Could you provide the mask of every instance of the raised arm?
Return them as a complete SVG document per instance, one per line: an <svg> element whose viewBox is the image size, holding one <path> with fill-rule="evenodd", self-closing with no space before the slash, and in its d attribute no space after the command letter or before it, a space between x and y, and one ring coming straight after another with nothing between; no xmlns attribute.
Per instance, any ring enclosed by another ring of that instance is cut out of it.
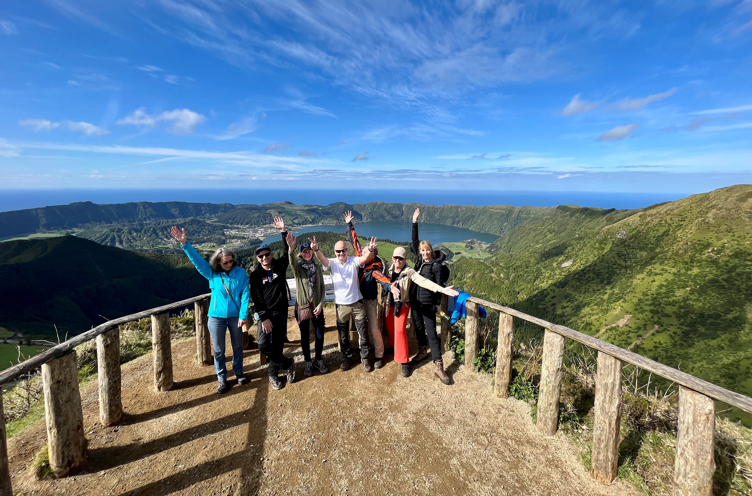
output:
<svg viewBox="0 0 752 496"><path fill-rule="evenodd" d="M279 216L273 218L274 227L279 230L282 237L283 245L283 253L286 253L288 250L288 244L286 239L287 235L283 218ZM289 257L283 256L278 263L280 263L285 271L289 263Z"/></svg>
<svg viewBox="0 0 752 496"><path fill-rule="evenodd" d="M447 296L451 296L453 297L459 295L459 292L453 289L453 286L443 287L436 283L420 275L419 273L412 269L410 269L410 276L411 280L423 288L433 292L446 294Z"/></svg>
<svg viewBox="0 0 752 496"><path fill-rule="evenodd" d="M377 246L376 242L377 238L375 237L371 237L369 244L364 251L362 256L356 258L356 263L361 266L363 266L369 263L375 259L375 255L374 251Z"/></svg>
<svg viewBox="0 0 752 496"><path fill-rule="evenodd" d="M293 273L297 276L299 275L302 269L298 263L296 263L294 252L296 244L296 238L291 234L293 233L288 233L286 237L286 243L288 247L288 251L285 253L286 257L289 261L290 266L292 267Z"/></svg>
<svg viewBox="0 0 752 496"><path fill-rule="evenodd" d="M351 210L344 213L344 219L348 226L348 231L347 231L350 241L353 246L356 258L363 255L363 251L354 228L352 221L354 217Z"/></svg>
<svg viewBox="0 0 752 496"><path fill-rule="evenodd" d="M312 241L310 238L308 240L317 258L325 269L328 269L329 265L329 260L320 250L317 241L316 237L314 236Z"/></svg>
<svg viewBox="0 0 752 496"><path fill-rule="evenodd" d="M412 221L412 250L416 256L418 261L420 258L420 253L419 246L420 242L419 238L418 219L420 215L420 208L416 208L413 214Z"/></svg>
<svg viewBox="0 0 752 496"><path fill-rule="evenodd" d="M171 229L171 234L181 245L181 247L201 275L207 279L211 279L213 273L209 264L195 249L187 240L185 229L180 229L174 225Z"/></svg>

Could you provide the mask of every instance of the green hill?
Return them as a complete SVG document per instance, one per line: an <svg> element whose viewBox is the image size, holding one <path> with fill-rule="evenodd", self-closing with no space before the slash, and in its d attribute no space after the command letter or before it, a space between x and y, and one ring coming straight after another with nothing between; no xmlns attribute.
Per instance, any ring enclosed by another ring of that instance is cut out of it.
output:
<svg viewBox="0 0 752 496"><path fill-rule="evenodd" d="M593 335L744 394L752 394L752 186L740 185L634 211L621 211L558 207L548 216L520 227L494 244L495 256L487 261L461 259L452 268L454 283L475 295L507 304L525 312Z"/></svg>
<svg viewBox="0 0 752 496"><path fill-rule="evenodd" d="M19 332L27 336L54 338L56 324L62 338L67 332L71 335L82 332L109 319L187 298L208 291L206 280L202 278L184 255L142 254L100 245L94 242L70 236L41 240L0 242L0 281L0 325L12 332Z"/></svg>

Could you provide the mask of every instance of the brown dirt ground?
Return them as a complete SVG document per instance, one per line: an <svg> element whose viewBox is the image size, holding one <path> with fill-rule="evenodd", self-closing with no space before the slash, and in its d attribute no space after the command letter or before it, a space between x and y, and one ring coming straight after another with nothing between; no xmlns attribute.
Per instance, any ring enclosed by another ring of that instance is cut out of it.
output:
<svg viewBox="0 0 752 496"><path fill-rule="evenodd" d="M245 369L251 380L247 386L234 386L228 394L217 395L213 367L195 365L195 343L191 340L173 344L175 387L169 392L157 393L153 386L151 359L148 355L122 366L124 419L120 426L104 427L99 423L96 380L82 389L84 420L89 446L89 463L82 473L60 480L36 481L27 468L47 440L43 420L9 441L14 494L127 495L200 494L205 495L341 494L524 495L631 495L637 493L622 481L606 487L591 480L570 442L562 434L546 439L532 424L528 405L515 399L504 400L493 397L490 376L478 374L454 363L448 368L456 384L444 387L434 376L430 359L408 379L402 378L399 365L391 360L383 369L366 374L361 366L340 372L333 312L327 309L325 357L331 373L304 378L300 348L294 343L287 346L298 362L296 382L277 392L269 387L266 368L259 365L258 350L245 351ZM298 338L297 325L289 319L289 338Z"/></svg>

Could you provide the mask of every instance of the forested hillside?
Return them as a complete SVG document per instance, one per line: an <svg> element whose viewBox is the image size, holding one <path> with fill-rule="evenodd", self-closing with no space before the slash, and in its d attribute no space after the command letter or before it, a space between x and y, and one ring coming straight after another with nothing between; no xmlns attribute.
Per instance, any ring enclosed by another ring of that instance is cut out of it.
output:
<svg viewBox="0 0 752 496"><path fill-rule="evenodd" d="M752 394L752 186L735 186L636 211L613 211L559 207L549 216L523 226L495 243L496 254L490 261L460 260L452 268L454 283L472 293L593 335L742 393Z"/></svg>
<svg viewBox="0 0 752 496"><path fill-rule="evenodd" d="M0 242L0 323L10 331L55 340L55 324L63 338L66 333L77 334L110 319L208 292L208 285L184 255L142 254L100 245L94 242L70 236L41 240Z"/></svg>

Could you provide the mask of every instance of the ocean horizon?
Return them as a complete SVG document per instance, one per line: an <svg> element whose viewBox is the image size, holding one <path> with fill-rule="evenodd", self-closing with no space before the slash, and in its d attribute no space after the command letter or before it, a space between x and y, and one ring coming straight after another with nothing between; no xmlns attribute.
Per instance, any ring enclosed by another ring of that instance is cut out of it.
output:
<svg viewBox="0 0 752 496"><path fill-rule="evenodd" d="M491 191L423 190L419 191L401 190L235 190L217 190L213 189L193 190L164 189L120 190L107 189L97 190L7 190L0 190L0 212L69 204L76 202L90 201L94 203L105 204L136 202L160 202L173 201L205 203L258 204L287 201L297 204L327 205L336 202L357 203L366 203L378 201L393 203L417 203L441 205L447 204L484 206L499 205L546 207L561 205L575 205L583 207L626 209L644 208L657 203L677 200L690 194L676 193L643 193L516 191Z"/></svg>

